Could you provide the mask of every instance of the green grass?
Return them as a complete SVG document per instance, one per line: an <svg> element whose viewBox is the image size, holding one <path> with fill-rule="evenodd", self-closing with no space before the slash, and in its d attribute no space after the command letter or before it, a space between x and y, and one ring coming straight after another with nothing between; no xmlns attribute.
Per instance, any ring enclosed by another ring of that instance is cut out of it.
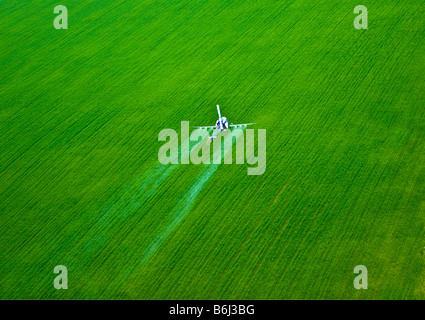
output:
<svg viewBox="0 0 425 320"><path fill-rule="evenodd" d="M393 0L368 2L369 30L355 30L353 8L360 3L349 1L237 1L209 0L193 4L182 1L89 1L64 1L69 11L69 30L54 30L53 25L55 1L3 1L0 5L0 299L68 299L287 299L370 299L425 298L424 248L425 198L425 107L425 6L421 0L406 2ZM179 129L181 120L189 120L192 125L210 125L216 120L216 103L231 122L257 122L256 128L267 129L267 169L262 176L247 176L247 165L197 165L158 166L158 133L165 128ZM53 267L64 264L69 270L69 290L54 290ZM369 290L354 290L353 285L355 265L366 265L369 272Z"/></svg>

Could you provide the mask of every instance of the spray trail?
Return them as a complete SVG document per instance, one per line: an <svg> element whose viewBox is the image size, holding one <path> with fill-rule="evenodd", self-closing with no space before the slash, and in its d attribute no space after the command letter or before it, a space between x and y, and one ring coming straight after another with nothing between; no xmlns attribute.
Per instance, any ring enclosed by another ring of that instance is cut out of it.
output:
<svg viewBox="0 0 425 320"><path fill-rule="evenodd" d="M95 224L95 225L91 232L93 233L92 240L85 244L86 249L94 248L95 244L99 244L104 242L105 231L111 226L115 225L114 221L121 219L130 215L137 211L140 207L156 193L161 186L178 166L170 164L165 165L159 163L152 167L134 183L123 191L118 199L113 199L101 213ZM181 161L188 158L190 154L182 154L182 144L189 142L189 150L191 151L198 142L196 141L190 141L188 137L178 148L178 156Z"/></svg>
<svg viewBox="0 0 425 320"><path fill-rule="evenodd" d="M193 207L197 196L218 168L219 164L210 164L200 173L190 188L174 208L171 221L156 239L152 242L143 255L141 263L144 264L151 258L159 247L183 220ZM233 143L229 146L225 147L223 152L221 152L221 161L228 152L232 150ZM241 130L236 136L236 140L243 131Z"/></svg>
<svg viewBox="0 0 425 320"><path fill-rule="evenodd" d="M171 174L179 166L175 165L165 165L158 163L151 168L133 184L125 189L121 195L118 201L115 200L110 203L102 213L101 217L110 212L115 212L119 209L123 215L126 216L132 213L144 203L148 199L155 194L160 186ZM178 148L178 156L181 162L189 157L189 154L182 154L181 146L189 141L189 150L191 151L198 142L196 141L190 141L188 137ZM150 190L147 192L144 190Z"/></svg>

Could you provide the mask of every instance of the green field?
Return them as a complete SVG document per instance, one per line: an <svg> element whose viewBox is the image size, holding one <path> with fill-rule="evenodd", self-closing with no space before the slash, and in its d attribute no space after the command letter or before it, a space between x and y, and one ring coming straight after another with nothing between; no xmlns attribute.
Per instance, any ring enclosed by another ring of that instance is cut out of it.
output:
<svg viewBox="0 0 425 320"><path fill-rule="evenodd" d="M0 11L0 299L425 299L425 4L423 0L322 1L223 0L189 1L165 0L154 1L1 1ZM267 129L267 169L263 175L247 176L248 165L163 165L158 164L159 132L166 127L178 130L183 119L194 125L212 125L217 118L215 104L232 123L256 122L254 129ZM53 8L60 3L68 7L69 29L55 30ZM368 31L353 28L355 5L366 4L369 15ZM69 271L68 290L56 290L53 285L55 265L65 265ZM368 267L368 290L356 290L353 286L355 265Z"/></svg>

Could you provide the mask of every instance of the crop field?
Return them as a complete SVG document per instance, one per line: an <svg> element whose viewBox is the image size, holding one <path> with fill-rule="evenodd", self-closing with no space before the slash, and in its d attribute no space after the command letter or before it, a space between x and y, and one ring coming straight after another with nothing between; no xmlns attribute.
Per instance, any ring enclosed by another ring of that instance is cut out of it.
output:
<svg viewBox="0 0 425 320"><path fill-rule="evenodd" d="M221 0L63 1L0 1L0 299L425 299L425 1L368 0L368 30L358 30L353 27L355 1L255 0L241 1ZM218 103L224 116L234 123L256 122L250 129L267 129L267 166L263 175L247 175L248 164L160 164L158 133L167 127L180 133L181 121L190 121L190 126L216 124ZM68 29L55 30L53 9L60 3L68 8ZM68 290L56 290L53 285L56 265L66 265L68 272ZM368 271L368 290L354 289L354 266L365 265Z"/></svg>

